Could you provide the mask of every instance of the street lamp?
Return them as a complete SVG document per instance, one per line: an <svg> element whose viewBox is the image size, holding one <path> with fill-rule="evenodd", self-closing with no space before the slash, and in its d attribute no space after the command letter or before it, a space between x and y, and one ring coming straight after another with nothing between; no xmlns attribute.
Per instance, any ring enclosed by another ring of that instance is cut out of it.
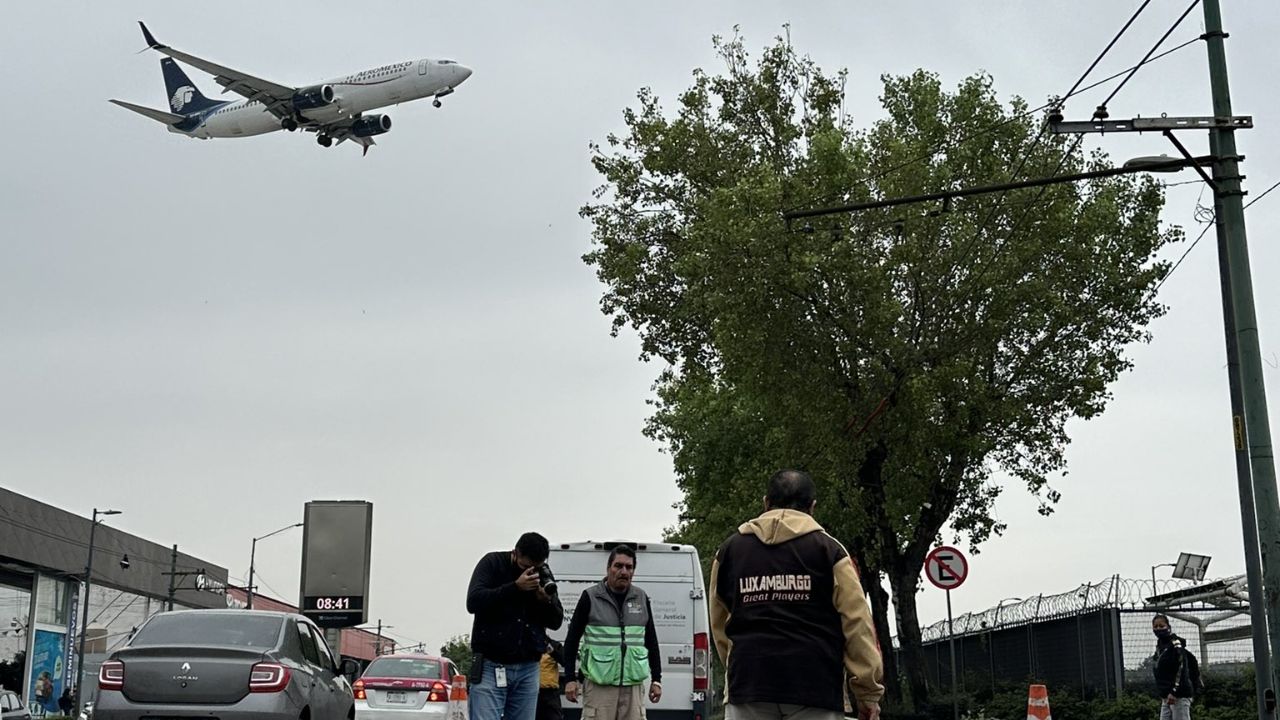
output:
<svg viewBox="0 0 1280 720"><path fill-rule="evenodd" d="M83 607L78 648L75 694L75 706L77 713L83 708L83 671L89 607L93 554L95 541L96 527L100 523L99 516L103 517L121 514L120 510L100 510L94 507L92 517L89 539L87 560L83 579L84 591Z"/></svg>
<svg viewBox="0 0 1280 720"><path fill-rule="evenodd" d="M251 559L247 586L247 609L253 609L255 564L256 554L256 545L259 540L265 539L282 532L298 527L302 527L304 523L298 523L289 525L262 536L253 538L251 548Z"/></svg>

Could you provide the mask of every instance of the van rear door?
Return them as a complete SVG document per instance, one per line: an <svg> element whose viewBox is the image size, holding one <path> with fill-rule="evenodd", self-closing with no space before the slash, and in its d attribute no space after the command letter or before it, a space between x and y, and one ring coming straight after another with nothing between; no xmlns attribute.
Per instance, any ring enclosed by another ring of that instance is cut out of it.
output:
<svg viewBox="0 0 1280 720"><path fill-rule="evenodd" d="M693 670L694 664L695 602L701 602L693 574L697 572L692 553L652 552L639 552L636 582L649 596L662 655L662 698L657 705L647 704L647 715L654 720L663 716L688 719L692 717Z"/></svg>

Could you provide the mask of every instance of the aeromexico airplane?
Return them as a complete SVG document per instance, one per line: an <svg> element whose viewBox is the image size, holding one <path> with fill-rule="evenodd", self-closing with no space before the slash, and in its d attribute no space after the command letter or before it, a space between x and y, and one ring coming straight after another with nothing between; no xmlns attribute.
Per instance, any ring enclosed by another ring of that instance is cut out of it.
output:
<svg viewBox="0 0 1280 720"><path fill-rule="evenodd" d="M274 83L203 59L159 43L143 23L139 23L148 46L168 56L161 61L171 113L113 99L109 101L167 125L170 131L201 139L252 136L280 130L315 132L319 144L325 147L348 140L362 145L366 154L374 136L391 130L391 118L384 114L365 114L372 110L433 96L435 108L441 106L440 98L450 94L473 73L471 69L448 59L423 59L397 62L306 87L293 87ZM236 101L215 101L204 97L174 60L176 59L211 74L220 86L247 99Z"/></svg>

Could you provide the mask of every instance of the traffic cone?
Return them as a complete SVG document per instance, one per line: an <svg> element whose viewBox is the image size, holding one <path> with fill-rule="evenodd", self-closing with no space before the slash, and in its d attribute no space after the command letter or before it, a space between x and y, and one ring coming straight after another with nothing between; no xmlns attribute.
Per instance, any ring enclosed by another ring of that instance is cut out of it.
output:
<svg viewBox="0 0 1280 720"><path fill-rule="evenodd" d="M1039 684L1034 684L1030 686L1027 710L1027 720L1051 720L1050 706L1047 695L1047 689L1045 685Z"/></svg>
<svg viewBox="0 0 1280 720"><path fill-rule="evenodd" d="M467 685L467 678L463 675L455 675L452 679L450 690L448 712L448 720L469 720L469 715Z"/></svg>

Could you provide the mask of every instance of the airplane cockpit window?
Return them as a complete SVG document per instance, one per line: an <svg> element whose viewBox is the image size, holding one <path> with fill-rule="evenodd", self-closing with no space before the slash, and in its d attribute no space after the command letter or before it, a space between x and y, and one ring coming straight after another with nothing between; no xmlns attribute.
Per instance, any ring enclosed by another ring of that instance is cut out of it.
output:
<svg viewBox="0 0 1280 720"><path fill-rule="evenodd" d="M442 65L446 65L457 64L457 62L453 60L444 59L437 61Z"/></svg>

